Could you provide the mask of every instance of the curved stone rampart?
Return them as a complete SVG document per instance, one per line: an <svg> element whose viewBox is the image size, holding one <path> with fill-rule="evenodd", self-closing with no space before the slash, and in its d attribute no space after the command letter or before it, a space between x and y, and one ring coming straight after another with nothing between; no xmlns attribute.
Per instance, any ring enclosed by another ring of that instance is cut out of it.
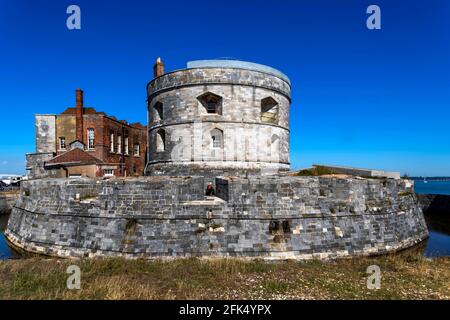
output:
<svg viewBox="0 0 450 320"><path fill-rule="evenodd" d="M12 212L5 235L15 245L29 251L52 255L70 257L120 256L131 258L196 257L238 257L272 259L292 259L329 258L386 253L412 246L428 236L427 228L415 195L402 180L277 176L241 178L216 178L216 197L203 197L204 177L153 177L134 179L95 180L85 179L75 180L53 179L35 180L23 182L21 195Z"/></svg>
<svg viewBox="0 0 450 320"><path fill-rule="evenodd" d="M147 89L150 99L163 92L180 88L199 85L236 85L256 87L275 91L283 95L290 100L290 83L276 76L257 71L235 68L216 68L211 67L207 68L194 68L179 70L165 74L149 82Z"/></svg>

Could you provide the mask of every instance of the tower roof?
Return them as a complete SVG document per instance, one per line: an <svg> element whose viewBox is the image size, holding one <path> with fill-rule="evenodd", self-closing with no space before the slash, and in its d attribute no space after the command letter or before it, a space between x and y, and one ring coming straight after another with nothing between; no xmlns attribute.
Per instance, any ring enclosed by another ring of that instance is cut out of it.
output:
<svg viewBox="0 0 450 320"><path fill-rule="evenodd" d="M200 60L190 61L186 64L188 69L195 68L233 68L244 69L262 72L270 74L280 78L290 84L289 78L283 73L276 69L272 67L256 63L238 60L220 59L213 59L211 60Z"/></svg>

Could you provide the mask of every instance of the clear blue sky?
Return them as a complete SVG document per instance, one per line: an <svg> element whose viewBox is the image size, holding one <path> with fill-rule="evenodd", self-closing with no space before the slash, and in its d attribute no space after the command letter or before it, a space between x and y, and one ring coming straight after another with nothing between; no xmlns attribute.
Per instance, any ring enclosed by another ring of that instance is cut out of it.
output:
<svg viewBox="0 0 450 320"><path fill-rule="evenodd" d="M154 60L161 55L168 70L183 68L188 60L224 57L233 57L273 66L287 74L292 82L291 131L291 160L293 168L305 167L315 163L321 163L396 170L413 175L450 175L450 0L415 1L285 0L159 1L0 0L0 97L2 134L0 140L0 173L24 173L25 153L34 151L34 113L57 113L74 104L74 91L78 86L85 90L85 104L129 121L146 122L146 83L151 79ZM382 29L374 31L366 29L366 9L371 3L381 6ZM66 7L74 3L81 7L81 31L69 31L66 27Z"/></svg>

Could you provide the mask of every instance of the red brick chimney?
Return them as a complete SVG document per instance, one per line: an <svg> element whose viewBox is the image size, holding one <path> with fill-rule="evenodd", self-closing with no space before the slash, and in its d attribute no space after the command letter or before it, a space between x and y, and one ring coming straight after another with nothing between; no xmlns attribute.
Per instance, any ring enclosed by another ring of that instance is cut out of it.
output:
<svg viewBox="0 0 450 320"><path fill-rule="evenodd" d="M155 64L153 70L154 68L154 78L164 75L164 65L160 57L158 57Z"/></svg>
<svg viewBox="0 0 450 320"><path fill-rule="evenodd" d="M77 89L76 92L76 139L84 143L83 138L83 115L84 111L83 102L83 92L81 89Z"/></svg>

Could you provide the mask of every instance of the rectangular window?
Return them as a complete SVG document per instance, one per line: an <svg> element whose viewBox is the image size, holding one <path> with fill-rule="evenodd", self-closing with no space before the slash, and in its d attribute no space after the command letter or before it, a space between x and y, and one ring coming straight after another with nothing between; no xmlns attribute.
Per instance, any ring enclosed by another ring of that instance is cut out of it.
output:
<svg viewBox="0 0 450 320"><path fill-rule="evenodd" d="M128 155L129 153L129 138L127 137L125 137L124 142L124 151L125 155Z"/></svg>
<svg viewBox="0 0 450 320"><path fill-rule="evenodd" d="M106 177L110 176L108 177L114 176L114 170L112 169L105 169L104 172L104 176Z"/></svg>
<svg viewBox="0 0 450 320"><path fill-rule="evenodd" d="M207 103L207 113L216 113L216 102L210 101L208 102Z"/></svg>
<svg viewBox="0 0 450 320"><path fill-rule="evenodd" d="M95 134L94 129L90 128L88 129L87 129L88 147L89 150L93 150L95 147Z"/></svg>
<svg viewBox="0 0 450 320"><path fill-rule="evenodd" d="M213 141L213 148L221 148L222 146L222 144L220 136L214 136L212 137Z"/></svg>
<svg viewBox="0 0 450 320"><path fill-rule="evenodd" d="M112 131L110 134L110 152L113 153L114 153L114 134Z"/></svg>
<svg viewBox="0 0 450 320"><path fill-rule="evenodd" d="M61 150L65 150L66 148L66 142L65 137L60 137L59 140L59 149Z"/></svg>
<svg viewBox="0 0 450 320"><path fill-rule="evenodd" d="M118 139L117 144L118 142L117 149L117 153L120 154L122 153L122 136L120 135L118 135Z"/></svg>
<svg viewBox="0 0 450 320"><path fill-rule="evenodd" d="M140 156L140 145L138 144L134 144L134 156Z"/></svg>

